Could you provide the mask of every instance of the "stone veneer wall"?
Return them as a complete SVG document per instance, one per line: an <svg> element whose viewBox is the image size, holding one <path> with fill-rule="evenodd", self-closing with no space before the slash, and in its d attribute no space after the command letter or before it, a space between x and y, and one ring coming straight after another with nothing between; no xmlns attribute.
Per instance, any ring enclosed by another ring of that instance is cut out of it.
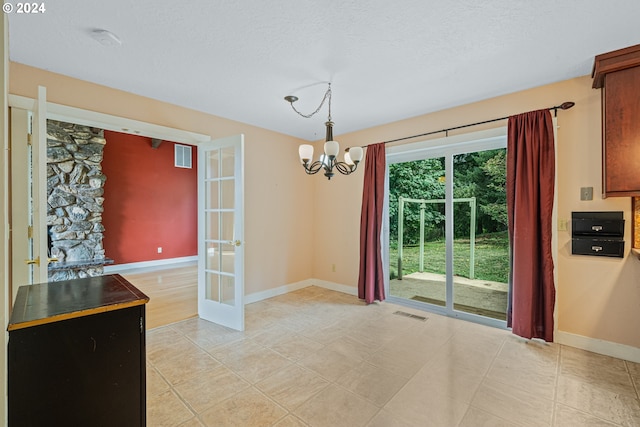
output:
<svg viewBox="0 0 640 427"><path fill-rule="evenodd" d="M50 255L58 259L58 263L50 263L49 268L49 280L54 281L102 275L103 268L99 261L106 259L102 243L104 229L102 222L104 184L106 180L101 167L105 142L103 130L80 125L51 120L47 120L47 185L48 203L47 222L50 238ZM74 264L79 265L92 262L99 265L86 267L73 267Z"/></svg>

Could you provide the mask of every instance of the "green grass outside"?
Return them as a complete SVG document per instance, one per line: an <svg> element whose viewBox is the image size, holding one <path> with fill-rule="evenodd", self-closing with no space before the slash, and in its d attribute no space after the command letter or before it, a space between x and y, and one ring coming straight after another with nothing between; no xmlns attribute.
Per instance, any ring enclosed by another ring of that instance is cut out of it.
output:
<svg viewBox="0 0 640 427"><path fill-rule="evenodd" d="M509 270L508 237L507 232L476 235L475 252L475 279L507 283ZM445 241L432 241L424 243L424 271L434 273L445 274ZM454 276L469 277L470 249L469 238L454 240ZM419 271L419 246L404 246L403 253L403 275ZM392 279L397 277L397 248L390 247L390 270Z"/></svg>

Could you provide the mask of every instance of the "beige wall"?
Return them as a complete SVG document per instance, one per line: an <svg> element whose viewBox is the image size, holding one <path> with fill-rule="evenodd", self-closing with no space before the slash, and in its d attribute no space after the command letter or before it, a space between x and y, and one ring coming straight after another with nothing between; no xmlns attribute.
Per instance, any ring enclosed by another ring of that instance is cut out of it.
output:
<svg viewBox="0 0 640 427"><path fill-rule="evenodd" d="M304 176L297 159L297 139L243 124L17 64L11 64L10 93L35 97L37 84L47 86L49 101L219 137L240 133L246 134L246 218L245 222L246 250L246 293L249 294L310 278L315 278L353 287L357 284L359 248L359 228L363 167L351 176L336 176L329 182L319 174L313 177ZM560 219L569 219L573 210L623 210L627 222L625 238L627 253L623 260L570 255L570 233L558 230L557 297L558 331L640 348L640 335L635 330L640 320L640 287L638 283L640 261L628 255L631 244L629 198L601 199L601 163L600 92L591 88L591 77L582 77L454 108L349 134L341 134L338 117L335 130L342 147L366 144L557 105L565 101L576 101L574 109L559 112L558 149L558 213ZM594 201L579 201L579 188L594 186ZM271 162L277 162L278 167L264 167ZM466 132L483 129L475 126Z"/></svg>
<svg viewBox="0 0 640 427"><path fill-rule="evenodd" d="M601 121L600 91L591 88L591 78L586 76L575 79L503 96L349 134L339 134L339 117L336 117L336 139L340 141L342 147L372 143L548 107L572 100L577 104L573 109L558 112L558 219L571 219L571 211L621 210L627 222L625 235L626 255L623 259L571 255L570 231L558 231L557 284L557 310L559 331L640 348L640 336L637 332L637 326L640 322L640 261L629 255L631 244L631 198L601 198ZM315 192L316 205L315 237L316 247L313 266L313 277L350 286L357 286L359 247L359 223L362 187L363 169L350 177L338 176L329 182L325 179L317 179ZM579 201L580 187L594 187L594 201ZM463 130L469 132L481 130L481 126ZM332 264L336 264L336 271L332 272Z"/></svg>
<svg viewBox="0 0 640 427"><path fill-rule="evenodd" d="M47 100L55 103L208 135L216 138L243 133L245 137L245 293L250 294L311 278L312 245L302 244L300 237L308 234L310 229L307 219L312 201L312 180L300 179L300 167L297 153L298 139L252 126L105 87L11 62L11 75L9 93L36 98L38 84L47 87Z"/></svg>

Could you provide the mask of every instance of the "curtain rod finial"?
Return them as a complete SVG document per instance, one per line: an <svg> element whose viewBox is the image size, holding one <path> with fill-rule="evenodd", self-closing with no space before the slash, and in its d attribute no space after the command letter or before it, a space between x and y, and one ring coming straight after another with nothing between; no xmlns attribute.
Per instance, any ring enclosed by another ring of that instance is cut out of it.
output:
<svg viewBox="0 0 640 427"><path fill-rule="evenodd" d="M566 110L572 108L575 104L575 102L565 102L561 104L560 107L562 110Z"/></svg>

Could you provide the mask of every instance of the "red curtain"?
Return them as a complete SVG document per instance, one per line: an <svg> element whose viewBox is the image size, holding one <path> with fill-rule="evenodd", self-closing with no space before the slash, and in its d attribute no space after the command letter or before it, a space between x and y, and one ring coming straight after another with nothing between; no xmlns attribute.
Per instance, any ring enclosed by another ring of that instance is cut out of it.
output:
<svg viewBox="0 0 640 427"><path fill-rule="evenodd" d="M386 156L384 143L368 145L365 162L363 198L362 202L360 236L360 264L358 284L358 296L368 304L377 300L381 301L385 300L384 281L381 247L381 239L384 197L384 188L386 168Z"/></svg>
<svg viewBox="0 0 640 427"><path fill-rule="evenodd" d="M527 338L541 338L548 342L553 342L555 291L551 246L552 230L552 214L554 194L555 160L553 124L549 110L539 110L510 117L508 123L507 168L507 196L508 224L511 256L510 291L507 321L514 334Z"/></svg>

